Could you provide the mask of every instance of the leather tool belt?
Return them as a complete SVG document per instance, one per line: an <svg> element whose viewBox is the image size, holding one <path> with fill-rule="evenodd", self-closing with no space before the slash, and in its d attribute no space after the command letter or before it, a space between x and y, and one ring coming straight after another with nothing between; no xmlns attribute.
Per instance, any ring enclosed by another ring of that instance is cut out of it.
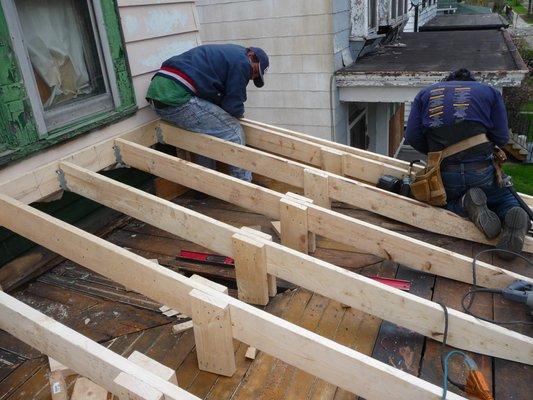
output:
<svg viewBox="0 0 533 400"><path fill-rule="evenodd" d="M442 206L446 205L446 192L442 181L440 167L442 161L448 157L488 141L486 134L479 134L456 143L440 151L433 152L429 152L427 156L427 166L422 170L417 172L410 186L413 197L418 200L436 206Z"/></svg>

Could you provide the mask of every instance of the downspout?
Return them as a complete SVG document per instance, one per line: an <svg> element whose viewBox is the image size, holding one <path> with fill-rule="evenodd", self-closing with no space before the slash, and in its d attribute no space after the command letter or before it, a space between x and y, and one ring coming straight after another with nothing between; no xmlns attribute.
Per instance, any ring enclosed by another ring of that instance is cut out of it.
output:
<svg viewBox="0 0 533 400"><path fill-rule="evenodd" d="M332 73L330 80L330 110L331 128L332 126L330 140L331 141L335 142L335 137L336 131L334 113L334 109L333 104L334 100L333 91L333 84L335 77L335 73Z"/></svg>

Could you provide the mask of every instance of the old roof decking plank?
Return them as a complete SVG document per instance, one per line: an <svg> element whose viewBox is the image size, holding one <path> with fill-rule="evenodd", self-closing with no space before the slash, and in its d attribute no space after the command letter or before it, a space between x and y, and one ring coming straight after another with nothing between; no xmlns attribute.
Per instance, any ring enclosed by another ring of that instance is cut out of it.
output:
<svg viewBox="0 0 533 400"><path fill-rule="evenodd" d="M380 331L373 350L372 356L376 358L414 375L419 377L419 370L424 350L426 339L422 336L416 333L386 321L381 324ZM432 295L435 276L416 271L410 270L400 265L394 278L407 280L411 282L411 287L409 292L430 300Z"/></svg>
<svg viewBox="0 0 533 400"><path fill-rule="evenodd" d="M195 397L139 367L73 330L48 317L4 292L0 292L0 312L3 316L0 320L0 327L18 337L22 336L23 340L62 363L71 367L82 375L87 377L116 394L127 395L129 389L116 383L114 379L120 372L124 372L175 400L195 399ZM28 332L37 332L40 334L28 335Z"/></svg>
<svg viewBox="0 0 533 400"><path fill-rule="evenodd" d="M496 399L518 399L524 397L521 386L526 382L531 382L533 375L533 367L530 365L525 365L495 358L494 361L494 394ZM529 314L530 309L522 304L504 299L502 296L494 295L493 300L494 319L502 321L531 321L531 317ZM533 336L533 325L515 324L511 327L516 330L526 335ZM504 261L502 265L520 264L520 268L527 269L532 267L523 262L511 261Z"/></svg>
<svg viewBox="0 0 533 400"><path fill-rule="evenodd" d="M382 318L402 325L430 337L439 337L441 311L437 305L400 291L391 290L388 286L348 272L342 269L271 242L264 241L267 257L267 270L271 274ZM235 228L140 191L70 164L63 165L71 189L92 199L127 213L178 235L188 237L192 240L205 244L210 248L225 255L233 256L233 248L226 243L234 236ZM449 310L451 325L449 343L483 353L529 362L533 362L533 358L530 353L523 354L513 350L508 341L527 344L531 339L494 325L481 323L470 317L454 310ZM200 229L210 232L216 231L218 236L200 235ZM410 314L411 318L406 320L399 311L403 309L404 313ZM362 297L357 296L355 292L365 292L366 296ZM186 314L191 310L177 308ZM371 296L374 301L365 301L367 296ZM481 328L486 333L475 332ZM183 302L185 294L180 293ZM412 318L416 314L420 318Z"/></svg>
<svg viewBox="0 0 533 400"><path fill-rule="evenodd" d="M2 223L11 229L28 237L62 254L131 288L148 295L156 300L187 313L191 312L190 305L187 301L187 295L191 289L204 290L215 298L222 297L230 306L234 337L261 350L266 351L298 367L322 377L349 390L368 396L394 396L399 392L415 398L438 398L439 388L395 370L387 368L382 364L315 334L221 294L129 252L33 209L15 200L0 195L2 207L8 211L7 215L2 216ZM365 370L365 379L351 376L347 378L344 371L352 369L357 370L361 368ZM371 387L367 386L369 380L380 380L387 379L389 384L382 387ZM309 359L301 354L309 351L318 358ZM27 228L38 223L41 228L39 232ZM147 279L139 280L135 278L141 274ZM67 248L66 241L77 249ZM60 357L55 357L60 361L65 361ZM164 385L157 385L163 389Z"/></svg>
<svg viewBox="0 0 533 400"><path fill-rule="evenodd" d="M330 198L341 201L429 231L484 243L494 243L494 241L488 241L473 223L447 210L430 206L419 201L377 188L373 186L324 171L328 176ZM304 183L303 172L309 166L258 150L205 135L200 135L177 128L167 123L160 123L165 142L174 146L252 171L298 187L303 187ZM286 156L298 157L301 152L307 152L308 147L314 149L312 153L300 157L308 162L320 157L320 146L310 142L278 133L271 133L291 143L278 148ZM246 142L256 147L262 147L266 140L271 142L270 147L276 147L274 141L267 135L255 135L256 141L252 143L247 133ZM526 239L525 250L533 251L533 240ZM157 170L156 165L147 165L145 171ZM294 149L298 149L302 143L306 146L293 155ZM136 162L137 168L142 168L140 162ZM356 157L347 152L346 157ZM124 141L117 140L120 147ZM439 220L439 224L434 224L434 220ZM130 148L139 147L131 144ZM171 176L163 176L170 180Z"/></svg>

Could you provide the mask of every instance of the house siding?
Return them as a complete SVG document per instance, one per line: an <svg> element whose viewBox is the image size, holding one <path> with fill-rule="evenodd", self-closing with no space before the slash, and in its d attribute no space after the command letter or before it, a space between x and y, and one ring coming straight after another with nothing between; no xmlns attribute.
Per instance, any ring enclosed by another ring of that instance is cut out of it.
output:
<svg viewBox="0 0 533 400"><path fill-rule="evenodd" d="M323 138L332 139L332 126L343 117L343 111L337 98L335 85L330 85L333 71L352 61L348 53L350 25L350 0L243 0L239 1L219 0L198 0L196 4L201 25L200 33L203 43L235 43L247 46L253 45L264 48L270 56L270 67L263 88L257 89L249 84L246 106L246 117L290 129L302 131ZM332 119L330 90L333 86L333 98L334 114Z"/></svg>
<svg viewBox="0 0 533 400"><path fill-rule="evenodd" d="M119 11L133 82L137 104L140 109L148 105L144 97L153 74L165 59L188 50L200 44L198 17L194 1L172 0L153 0L149 1L137 0L118 0Z"/></svg>

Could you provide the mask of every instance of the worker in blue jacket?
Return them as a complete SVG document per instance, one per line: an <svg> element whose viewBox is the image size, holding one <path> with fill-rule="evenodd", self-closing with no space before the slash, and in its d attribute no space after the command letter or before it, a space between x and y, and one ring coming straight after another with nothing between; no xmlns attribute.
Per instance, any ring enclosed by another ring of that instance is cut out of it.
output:
<svg viewBox="0 0 533 400"><path fill-rule="evenodd" d="M489 141L468 149L444 159L441 165L441 174L447 197L447 208L463 216L468 216L489 239L500 237L498 248L520 252L522 248L529 225L529 218L509 189L498 184L493 159L494 146L504 146L509 138L506 109L500 92L490 86L477 82L471 73L464 68L450 74L446 80L432 85L420 91L414 99L405 134L406 141L417 150L425 154L441 150L464 139L485 133ZM509 254L502 252L501 257L510 258Z"/></svg>
<svg viewBox="0 0 533 400"><path fill-rule="evenodd" d="M152 78L146 97L161 118L183 129L206 134L240 144L245 143L243 130L238 120L244 116L244 103L247 99L246 88L251 79L258 88L264 86L264 75L269 66L268 55L259 47L244 47L232 44L217 44L215 45L202 45L164 61L161 67ZM251 172L230 165L230 175L251 182ZM199 164L214 169L215 161L205 157L198 157Z"/></svg>

